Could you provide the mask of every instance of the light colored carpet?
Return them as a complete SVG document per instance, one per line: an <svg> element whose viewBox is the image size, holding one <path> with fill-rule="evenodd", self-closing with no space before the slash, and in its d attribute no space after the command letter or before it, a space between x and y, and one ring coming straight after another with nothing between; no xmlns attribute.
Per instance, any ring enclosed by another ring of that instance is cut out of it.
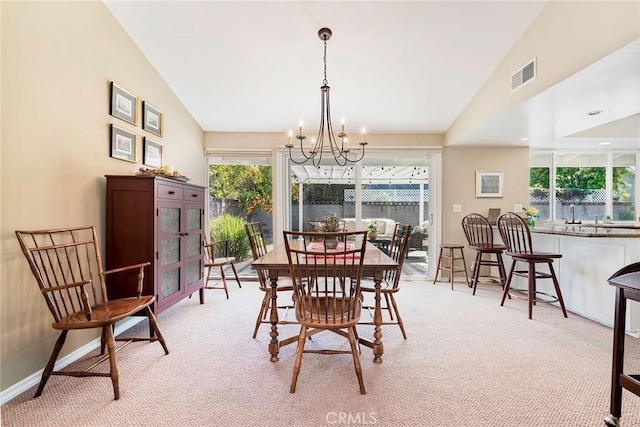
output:
<svg viewBox="0 0 640 427"><path fill-rule="evenodd" d="M534 307L534 320L527 320L526 301L514 299L499 307L500 287L481 284L475 298L463 283L451 291L448 283L404 282L397 299L407 327L408 339L404 341L397 326L384 326L384 363L373 364L371 350L363 346L361 358L367 395L360 395L350 355L305 354L295 395L288 393L296 344L282 348L278 363L270 363L267 348L269 329L263 325L256 340L250 338L261 295L256 283L248 283L241 289L231 283L228 302L220 291L207 291L207 304L199 305L198 298L186 299L158 317L171 352L166 357L158 343L135 343L118 353L121 399L114 402L110 379L51 377L40 398L32 399L35 388L2 406L2 426L324 426L348 424L386 426L603 426L603 417L608 413L611 369L612 329L573 315L564 320L559 308L543 304ZM622 426L640 426L640 397L624 392ZM329 332L314 336L308 347L347 347L346 340ZM640 341L628 337L626 366L640 368ZM297 326L281 327L284 336L297 333ZM361 327L360 336L372 336L371 327Z"/></svg>

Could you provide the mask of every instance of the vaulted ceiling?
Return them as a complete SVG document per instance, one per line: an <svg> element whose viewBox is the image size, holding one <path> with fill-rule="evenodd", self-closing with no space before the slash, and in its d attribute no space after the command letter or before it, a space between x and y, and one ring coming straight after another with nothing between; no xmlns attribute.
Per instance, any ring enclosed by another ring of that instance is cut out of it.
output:
<svg viewBox="0 0 640 427"><path fill-rule="evenodd" d="M547 1L321 1L176 1L158 2L105 0L106 5L200 125L204 131L235 132L285 132L304 120L307 130L318 127L320 108L320 88L323 78L323 44L316 34L321 27L330 27L334 35L327 43L327 79L331 89L331 110L335 124L343 117L352 132L364 125L370 133L443 133L447 130L544 7ZM552 147L571 134L575 142L593 144L616 133L628 147L640 148L639 122L640 104L640 50L636 44L612 59L608 59L508 112L469 137L464 143L512 143L525 134L533 137L524 145ZM597 127L584 122L585 111L575 120L575 109L583 109L588 99L602 100L609 116L596 119ZM611 108L605 103L614 100L618 106Z"/></svg>

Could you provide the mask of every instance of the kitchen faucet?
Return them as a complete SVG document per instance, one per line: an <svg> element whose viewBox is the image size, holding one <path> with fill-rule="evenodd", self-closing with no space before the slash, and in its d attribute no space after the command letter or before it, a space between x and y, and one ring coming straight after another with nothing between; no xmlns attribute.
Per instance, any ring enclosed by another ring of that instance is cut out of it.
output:
<svg viewBox="0 0 640 427"><path fill-rule="evenodd" d="M565 221L566 224L580 224L583 222L580 220L576 221L575 218L575 205L573 204L571 204L569 208L570 208L571 216L571 221Z"/></svg>

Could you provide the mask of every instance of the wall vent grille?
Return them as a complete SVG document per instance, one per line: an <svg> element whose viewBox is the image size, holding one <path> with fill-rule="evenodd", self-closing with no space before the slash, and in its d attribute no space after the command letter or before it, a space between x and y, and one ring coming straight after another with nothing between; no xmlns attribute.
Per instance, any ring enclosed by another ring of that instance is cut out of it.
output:
<svg viewBox="0 0 640 427"><path fill-rule="evenodd" d="M536 58L535 58L511 75L511 93L520 88L529 82L536 78L536 73L537 69L536 64Z"/></svg>

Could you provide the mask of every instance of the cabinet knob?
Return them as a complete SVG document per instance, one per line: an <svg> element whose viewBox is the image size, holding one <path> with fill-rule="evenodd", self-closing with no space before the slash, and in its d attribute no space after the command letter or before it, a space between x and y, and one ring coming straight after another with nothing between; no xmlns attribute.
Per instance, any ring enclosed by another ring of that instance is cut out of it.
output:
<svg viewBox="0 0 640 427"><path fill-rule="evenodd" d="M196 194L192 194L192 198L193 197L195 198L199 196Z"/></svg>
<svg viewBox="0 0 640 427"><path fill-rule="evenodd" d="M171 195L175 194L175 191L170 191L167 193Z"/></svg>

